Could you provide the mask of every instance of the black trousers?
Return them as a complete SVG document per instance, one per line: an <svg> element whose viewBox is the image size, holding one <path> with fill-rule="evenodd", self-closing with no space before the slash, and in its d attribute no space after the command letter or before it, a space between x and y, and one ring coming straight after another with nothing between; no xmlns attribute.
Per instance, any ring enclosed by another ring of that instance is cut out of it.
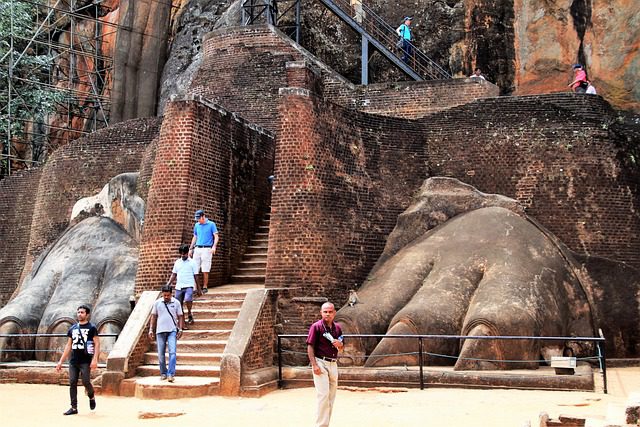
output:
<svg viewBox="0 0 640 427"><path fill-rule="evenodd" d="M70 362L69 367L70 396L72 408L77 408L77 385L80 373L82 377L82 382L90 399L94 399L94 389L91 383L90 372L90 363L80 364L71 364Z"/></svg>

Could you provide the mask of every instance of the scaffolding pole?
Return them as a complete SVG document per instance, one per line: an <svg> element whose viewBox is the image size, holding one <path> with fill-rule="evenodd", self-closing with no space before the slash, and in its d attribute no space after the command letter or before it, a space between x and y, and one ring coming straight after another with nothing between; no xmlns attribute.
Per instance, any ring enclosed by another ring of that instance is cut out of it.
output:
<svg viewBox="0 0 640 427"><path fill-rule="evenodd" d="M3 0L9 11L9 23L8 51L0 56L0 66L8 78L0 91L0 115L4 120L0 129L2 149L0 156L0 178L9 175L18 170L42 163L51 149L65 144L78 137L108 125L110 102L110 79L113 66L113 50L109 48L107 37L114 37L120 25L102 18L111 11L98 0L82 5L78 0ZM33 14L26 29L16 22L24 23L24 17L18 18L16 14L26 10ZM44 107L32 99L35 90L49 101L48 106Z"/></svg>

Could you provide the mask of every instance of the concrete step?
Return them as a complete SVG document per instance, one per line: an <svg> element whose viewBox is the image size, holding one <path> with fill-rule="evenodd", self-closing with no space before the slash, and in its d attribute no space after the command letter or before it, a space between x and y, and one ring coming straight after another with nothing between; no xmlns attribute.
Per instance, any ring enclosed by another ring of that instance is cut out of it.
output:
<svg viewBox="0 0 640 427"><path fill-rule="evenodd" d="M208 293L203 295L196 298L195 301L212 301L216 300L218 301L243 300L246 296L247 288L231 285L223 285L210 288L209 289Z"/></svg>
<svg viewBox="0 0 640 427"><path fill-rule="evenodd" d="M175 382L161 381L159 375L153 376L127 379L122 382L119 395L123 396L136 397L142 399L177 399L198 397L216 395L219 393L219 378L215 377L175 377Z"/></svg>
<svg viewBox="0 0 640 427"><path fill-rule="evenodd" d="M191 340L201 339L208 340L225 340L229 338L231 331L230 329L226 330L195 329L196 324L186 326L190 329L184 329L182 339Z"/></svg>
<svg viewBox="0 0 640 427"><path fill-rule="evenodd" d="M231 283L264 283L265 279L265 275L253 274L236 274L231 277Z"/></svg>
<svg viewBox="0 0 640 427"><path fill-rule="evenodd" d="M203 308L199 307L192 307L192 313L195 320L197 322L199 318L206 319L224 318L227 319L237 318L241 308L227 308L223 309L209 308Z"/></svg>
<svg viewBox="0 0 640 427"><path fill-rule="evenodd" d="M260 233L256 233L254 234L254 238L259 239L268 239L269 235L269 233L267 232L262 232Z"/></svg>
<svg viewBox="0 0 640 427"><path fill-rule="evenodd" d="M222 353L206 353L198 352L196 353L179 353L177 356L177 365L196 365L219 366L222 357ZM158 362L158 355L154 352L149 352L144 354L144 364L157 366Z"/></svg>
<svg viewBox="0 0 640 427"><path fill-rule="evenodd" d="M197 297L193 302L193 309L237 309L241 308L244 298L234 299L203 299L203 297Z"/></svg>
<svg viewBox="0 0 640 427"><path fill-rule="evenodd" d="M180 339L177 343L177 353L196 352L212 353L223 352L226 346L227 340L192 340ZM151 352L157 352L157 346L154 341L150 347Z"/></svg>
<svg viewBox="0 0 640 427"><path fill-rule="evenodd" d="M196 377L220 377L220 367L212 365L186 365L176 364L176 377L185 377L189 376ZM143 377L152 376L159 376L159 366L154 364L155 365L141 365L136 370L136 374ZM178 358L181 356L178 352Z"/></svg>

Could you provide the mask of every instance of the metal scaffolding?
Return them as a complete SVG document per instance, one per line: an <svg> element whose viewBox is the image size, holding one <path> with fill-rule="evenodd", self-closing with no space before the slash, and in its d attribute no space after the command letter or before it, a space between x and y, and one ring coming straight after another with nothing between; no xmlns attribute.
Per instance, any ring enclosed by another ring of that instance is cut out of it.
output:
<svg viewBox="0 0 640 427"><path fill-rule="evenodd" d="M242 25L252 25L260 23L265 23L276 26L289 37L299 43L300 39L300 0L245 0L242 5Z"/></svg>
<svg viewBox="0 0 640 427"><path fill-rule="evenodd" d="M0 12L4 18L3 25L8 25L8 39L0 52L0 72L3 78L0 84L0 134L1 153L0 177L10 175L13 171L42 163L53 148L109 125L110 85L113 62L112 57L113 48L109 44L109 39L114 38L119 24L108 21L108 14L112 11L99 0L0 0ZM28 28L23 27L26 18ZM31 15L27 19L25 10Z"/></svg>

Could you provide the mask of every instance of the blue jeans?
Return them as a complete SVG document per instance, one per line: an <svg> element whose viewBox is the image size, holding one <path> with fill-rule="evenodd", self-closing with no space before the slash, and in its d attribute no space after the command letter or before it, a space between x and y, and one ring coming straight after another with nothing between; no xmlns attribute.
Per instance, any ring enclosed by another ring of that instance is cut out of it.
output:
<svg viewBox="0 0 640 427"><path fill-rule="evenodd" d="M162 332L156 334L156 339L158 354L159 366L161 375L175 376L177 356L176 358L177 330L172 332ZM165 351L168 344L169 360L168 370L166 366Z"/></svg>
<svg viewBox="0 0 640 427"><path fill-rule="evenodd" d="M408 63L412 54L412 46L409 40L405 39L403 39L403 59L402 57L403 62Z"/></svg>

